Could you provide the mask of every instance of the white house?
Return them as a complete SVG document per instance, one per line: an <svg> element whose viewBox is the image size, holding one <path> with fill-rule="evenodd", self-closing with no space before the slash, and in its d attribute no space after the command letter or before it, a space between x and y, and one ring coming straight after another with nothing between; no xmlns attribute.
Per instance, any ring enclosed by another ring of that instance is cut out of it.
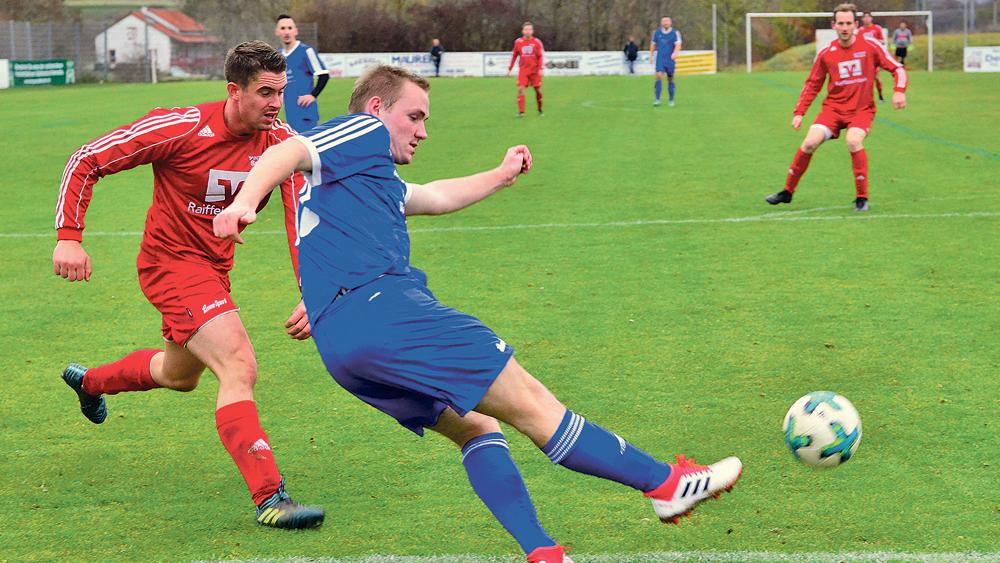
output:
<svg viewBox="0 0 1000 563"><path fill-rule="evenodd" d="M127 15L110 26L94 39L98 65L108 64L111 69L122 63L141 63L147 50L159 73L169 73L175 75L205 74L217 69L220 65L216 51L219 39L209 34L205 27L182 12L169 9L144 7Z"/></svg>

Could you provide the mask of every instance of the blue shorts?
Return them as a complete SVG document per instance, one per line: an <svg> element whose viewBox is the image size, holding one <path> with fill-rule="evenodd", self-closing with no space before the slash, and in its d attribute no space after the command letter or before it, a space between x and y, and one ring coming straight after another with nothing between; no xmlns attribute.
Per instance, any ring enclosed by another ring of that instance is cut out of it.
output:
<svg viewBox="0 0 1000 563"><path fill-rule="evenodd" d="M303 133L316 127L319 119L318 102L314 102L309 106L305 108L299 107L293 99L291 103L286 103L285 108L286 122L298 133Z"/></svg>
<svg viewBox="0 0 1000 563"><path fill-rule="evenodd" d="M668 59L667 61L663 61L657 60L655 72L663 72L667 74L667 76L672 78L674 76L676 65L674 60Z"/></svg>
<svg viewBox="0 0 1000 563"><path fill-rule="evenodd" d="M394 418L403 426L421 436L425 427L434 426L445 408L451 408L463 416L476 407L513 354L513 349L478 319L442 305L428 288L424 273L414 269L408 276L386 275L351 291L334 301L312 325L312 335L327 369L337 383L363 401Z"/></svg>

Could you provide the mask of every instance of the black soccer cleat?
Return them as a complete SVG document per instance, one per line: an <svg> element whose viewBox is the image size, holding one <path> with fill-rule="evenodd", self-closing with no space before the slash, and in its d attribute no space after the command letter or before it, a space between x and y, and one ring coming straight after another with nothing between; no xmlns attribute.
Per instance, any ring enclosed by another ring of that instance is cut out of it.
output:
<svg viewBox="0 0 1000 563"><path fill-rule="evenodd" d="M857 212L864 212L869 210L868 198L859 198L861 197L855 199L854 206L854 210Z"/></svg>
<svg viewBox="0 0 1000 563"><path fill-rule="evenodd" d="M293 501L285 491L285 483L282 477L278 489L270 498L258 505L256 519L259 525L285 529L299 529L319 527L323 522L325 514L323 510L318 507L305 506Z"/></svg>
<svg viewBox="0 0 1000 563"><path fill-rule="evenodd" d="M782 203L790 203L792 200L793 194L787 190L782 190L765 198L766 202L772 205L776 205Z"/></svg>
<svg viewBox="0 0 1000 563"><path fill-rule="evenodd" d="M107 417L106 403L103 395L94 396L87 393L83 390L83 379L87 371L86 367L73 363L66 367L62 375L63 380L77 393L79 399L81 411L87 419L96 424L101 424Z"/></svg>

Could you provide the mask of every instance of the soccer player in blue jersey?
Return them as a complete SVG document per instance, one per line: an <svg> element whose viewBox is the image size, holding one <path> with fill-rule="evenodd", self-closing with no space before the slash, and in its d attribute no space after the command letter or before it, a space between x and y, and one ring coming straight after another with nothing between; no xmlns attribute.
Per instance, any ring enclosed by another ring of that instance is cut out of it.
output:
<svg viewBox="0 0 1000 563"><path fill-rule="evenodd" d="M654 89L655 97L654 106L659 106L662 92L662 80L665 73L668 79L668 104L673 108L676 88L674 79L676 58L681 51L682 41L680 32L672 28L672 21L670 17L662 17L661 22L661 27L656 29L652 37L650 47L650 60L655 65L656 79Z"/></svg>
<svg viewBox="0 0 1000 563"><path fill-rule="evenodd" d="M319 113L317 99L329 80L329 74L313 47L298 41L298 30L292 17L286 14L277 16L275 34L282 42L282 53L286 58L286 66L287 85L284 91L284 104L287 123L298 132L309 130L319 124ZM314 87L314 76L317 80Z"/></svg>
<svg viewBox="0 0 1000 563"><path fill-rule="evenodd" d="M310 184L300 192L298 229L302 291L317 348L332 377L356 397L396 419L403 426L421 436L428 428L452 440L461 450L462 461L474 491L520 545L530 562L563 563L571 560L542 527L498 421L504 421L528 437L555 463L575 471L622 483L646 494L662 522L675 522L702 501L734 486L743 468L734 456L704 467L680 455L676 464L664 463L566 407L513 358L513 348L477 319L442 305L428 287L426 274L410 265L407 215L448 213L467 207L514 183L533 164L530 151L523 145L509 148L498 167L469 176L413 185L400 179L396 166L410 163L420 142L427 138L425 122L429 115L428 81L401 68L383 65L370 69L357 82L349 106L351 114L333 119L264 153L232 203L215 218L215 235L241 241L239 227L254 222L256 206L274 184L298 169L311 175Z"/></svg>

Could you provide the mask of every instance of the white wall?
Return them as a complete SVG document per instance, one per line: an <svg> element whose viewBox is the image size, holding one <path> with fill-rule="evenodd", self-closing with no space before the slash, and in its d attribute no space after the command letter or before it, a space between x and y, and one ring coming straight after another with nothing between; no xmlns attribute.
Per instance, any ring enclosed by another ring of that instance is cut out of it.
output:
<svg viewBox="0 0 1000 563"><path fill-rule="evenodd" d="M141 62L144 56L146 35L145 22L134 15L130 15L109 27L106 31L108 35L107 50L115 50L115 63L134 63ZM167 35L150 26L149 31L149 49L154 50L157 69L161 72L166 72L170 70L171 50L171 40ZM98 64L104 64L105 54L104 32L95 37L95 48Z"/></svg>
<svg viewBox="0 0 1000 563"><path fill-rule="evenodd" d="M10 67L8 59L0 59L0 89L5 89L10 87Z"/></svg>

